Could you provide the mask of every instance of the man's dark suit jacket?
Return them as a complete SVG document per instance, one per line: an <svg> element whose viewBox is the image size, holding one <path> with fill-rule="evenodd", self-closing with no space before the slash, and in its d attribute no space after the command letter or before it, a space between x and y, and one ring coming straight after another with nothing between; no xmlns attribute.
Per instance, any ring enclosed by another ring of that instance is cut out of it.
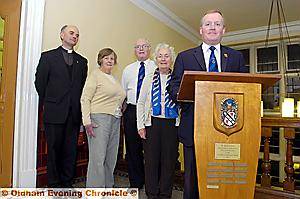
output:
<svg viewBox="0 0 300 199"><path fill-rule="evenodd" d="M179 88L182 77L185 70L194 71L207 71L204 57L202 49L202 45L179 53L175 61L173 73L168 88L171 98L176 101ZM194 103L181 103L181 118L178 132L179 136L179 140L186 146L193 146L194 142L193 140L194 132ZM221 45L221 68L222 72L249 72L249 68L245 67L244 58L240 52L230 48Z"/></svg>
<svg viewBox="0 0 300 199"><path fill-rule="evenodd" d="M44 122L47 123L60 124L65 122L67 118L70 107L72 107L72 111L74 122L81 122L81 112L80 99L81 95L85 82L87 74L87 59L73 51L72 79L70 77L62 52L62 47L57 47L59 48L42 53L39 63L37 67L35 84L40 100L44 106Z"/></svg>

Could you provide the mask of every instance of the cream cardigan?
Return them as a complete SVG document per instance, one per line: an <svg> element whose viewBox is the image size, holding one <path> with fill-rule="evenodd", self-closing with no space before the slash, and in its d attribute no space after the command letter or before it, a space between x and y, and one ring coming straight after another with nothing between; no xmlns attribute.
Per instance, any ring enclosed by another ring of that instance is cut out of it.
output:
<svg viewBox="0 0 300 199"><path fill-rule="evenodd" d="M90 115L92 113L104 113L112 115L116 115L116 112L120 111L124 100L126 96L125 91L117 80L113 83L105 73L98 69L96 69L89 75L86 81L81 98L81 103L82 115L83 123L84 125L91 124Z"/></svg>

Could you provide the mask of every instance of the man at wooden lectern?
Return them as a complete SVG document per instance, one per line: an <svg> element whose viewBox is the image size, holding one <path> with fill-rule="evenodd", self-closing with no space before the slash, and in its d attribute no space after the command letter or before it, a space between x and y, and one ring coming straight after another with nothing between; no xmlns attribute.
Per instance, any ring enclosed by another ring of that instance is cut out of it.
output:
<svg viewBox="0 0 300 199"><path fill-rule="evenodd" d="M203 43L199 46L179 53L176 59L172 76L168 89L172 99L177 101L177 97L181 80L185 70L192 71L223 72L249 72L249 68L245 66L244 59L241 53L235 50L220 44L222 37L225 32L225 28L224 19L221 12L218 10L210 10L204 14L201 20L201 25L199 30ZM183 198L188 199L199 198L197 178L196 163L194 145L194 103L181 103L181 120L178 133L179 139L183 144L184 148L184 194Z"/></svg>

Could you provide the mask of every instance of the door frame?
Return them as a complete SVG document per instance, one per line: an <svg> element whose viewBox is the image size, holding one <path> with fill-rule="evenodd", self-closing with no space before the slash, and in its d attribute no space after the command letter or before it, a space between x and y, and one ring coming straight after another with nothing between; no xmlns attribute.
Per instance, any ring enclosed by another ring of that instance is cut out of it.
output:
<svg viewBox="0 0 300 199"><path fill-rule="evenodd" d="M21 0L0 0L0 10L1 16L4 20L3 63L2 78L1 82L0 95L0 120L2 128L0 130L0 147L0 187L12 187L13 146L14 126L15 98L16 82L17 77L18 51L19 31L19 26L21 10Z"/></svg>

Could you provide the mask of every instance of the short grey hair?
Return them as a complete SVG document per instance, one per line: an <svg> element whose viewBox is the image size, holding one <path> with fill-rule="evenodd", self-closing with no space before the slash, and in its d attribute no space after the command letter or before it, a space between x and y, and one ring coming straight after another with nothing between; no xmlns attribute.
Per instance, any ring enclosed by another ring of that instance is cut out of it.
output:
<svg viewBox="0 0 300 199"><path fill-rule="evenodd" d="M65 25L61 27L61 32L60 30L61 34L68 26L69 25Z"/></svg>
<svg viewBox="0 0 300 199"><path fill-rule="evenodd" d="M201 19L200 24L201 27L203 24L203 20L206 15L216 13L220 14L222 18L222 21L225 28L225 20L221 11L217 9L212 9L214 10L209 10L205 12Z"/></svg>
<svg viewBox="0 0 300 199"><path fill-rule="evenodd" d="M174 63L176 55L174 49L175 48L171 46L168 44L164 43L161 43L157 44L157 45L153 54L153 58L155 61L156 63L157 56L160 49L168 49L170 53L171 57L172 64L173 63Z"/></svg>
<svg viewBox="0 0 300 199"><path fill-rule="evenodd" d="M140 38L136 40L134 44L134 48L135 47L137 42L140 40L144 40L145 42L149 47L150 49L151 47L151 45L148 39L146 38Z"/></svg>

